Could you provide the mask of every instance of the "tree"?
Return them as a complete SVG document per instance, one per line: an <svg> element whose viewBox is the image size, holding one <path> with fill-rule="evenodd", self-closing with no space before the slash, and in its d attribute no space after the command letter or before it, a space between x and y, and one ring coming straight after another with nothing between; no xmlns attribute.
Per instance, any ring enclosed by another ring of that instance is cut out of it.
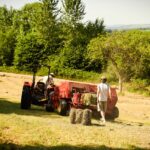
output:
<svg viewBox="0 0 150 150"><path fill-rule="evenodd" d="M100 58L110 61L118 78L119 78L119 91L122 92L122 85L123 81L128 80L136 76L138 74L135 72L143 72L144 68L145 68L144 65L148 65L150 61L148 59L150 55L149 46L150 37L146 35L148 34L147 33L140 31L122 31L118 32L114 32L105 36L100 36L90 41L88 54L91 56L91 59L95 59ZM145 67L149 70L150 68L150 67Z"/></svg>
<svg viewBox="0 0 150 150"><path fill-rule="evenodd" d="M20 27L22 28L25 34L29 32L34 31L37 29L37 19L40 14L41 14L42 8L42 4L38 2L34 3L30 3L25 5L24 6L21 10L17 10L15 14L14 13L13 22L13 28L17 31L19 32Z"/></svg>
<svg viewBox="0 0 150 150"><path fill-rule="evenodd" d="M4 7L0 7L0 65L10 65L8 66L12 65L14 54L15 45L16 41L16 33L12 26L13 26L13 18L15 11L11 7L9 11L4 5Z"/></svg>
<svg viewBox="0 0 150 150"><path fill-rule="evenodd" d="M79 23L80 23L80 22L83 18L85 14L85 7L82 2L81 0L62 0L63 12L62 10L63 14L62 17L65 23L67 23L69 25L74 26Z"/></svg>
<svg viewBox="0 0 150 150"><path fill-rule="evenodd" d="M57 22L59 11L57 7L58 3L58 0L41 0L42 4L41 8L41 12L38 17L38 19L36 18L35 17L37 26L37 32L39 32L39 36L43 39L44 47L44 48L46 51L47 55L50 55L56 52L59 47L59 30L58 26L59 27Z"/></svg>
<svg viewBox="0 0 150 150"><path fill-rule="evenodd" d="M48 57L56 51L59 44L58 43L57 20L56 18L58 14L57 6L58 2L58 0L43 0L39 3L28 4L24 6L20 13L21 14L19 19L17 19L15 23L16 27L19 26L19 30L17 38L17 46L15 52L15 59L14 63L19 69L24 70L22 69L29 71L36 71L40 68L42 64L48 60Z"/></svg>
<svg viewBox="0 0 150 150"><path fill-rule="evenodd" d="M95 37L99 34L102 34L104 30L103 20L95 19L97 20L93 23L94 22L88 22L86 25L81 22L85 14L85 7L81 0L63 0L62 3L63 8L62 9L62 27L61 25L62 32L62 36L63 46L61 52L61 64L65 67L69 67L77 69L87 70L89 71L93 70L95 71L99 70L101 64L97 60L95 61L89 61L89 58L86 57L87 51L87 45L91 39L91 38Z"/></svg>
<svg viewBox="0 0 150 150"><path fill-rule="evenodd" d="M105 33L104 28L105 30L104 21L103 19L98 19L98 18L94 21L96 22L90 22L92 21L87 22L85 29L86 27L86 33L89 40L90 42L91 39L96 37L100 34L101 34Z"/></svg>
<svg viewBox="0 0 150 150"><path fill-rule="evenodd" d="M84 28L83 23L82 25L81 21L85 13L84 12L84 6L81 1L82 0L63 0L62 3L62 12L60 28L61 28L61 38L62 42L61 47L60 60L63 67L69 67L79 69L79 68L83 68L84 64L82 60L84 60L83 56L84 52L84 47L86 46L82 43L86 43L84 41L84 37L82 33L82 32Z"/></svg>
<svg viewBox="0 0 150 150"><path fill-rule="evenodd" d="M41 40L36 33L37 32L31 32L24 35L23 31L21 31L21 33L17 40L18 40L17 45L15 52L15 59L14 63L17 67L20 70L24 70L33 72L37 72L37 71L46 60L47 56L47 55L43 49L44 46Z"/></svg>
<svg viewBox="0 0 150 150"><path fill-rule="evenodd" d="M105 30L104 21L103 19L99 19L97 18L94 22L90 21L87 22L85 26L84 36L86 36L85 41L86 39L86 44L88 45L91 39L97 37L98 35L102 35L105 34ZM108 61L106 61L101 58L99 58L92 60L88 57L87 52L86 50L85 53L86 53L85 56L87 64L85 67L87 71L88 70L89 71L102 72L102 71L106 66L106 62ZM87 46L86 49L87 50Z"/></svg>

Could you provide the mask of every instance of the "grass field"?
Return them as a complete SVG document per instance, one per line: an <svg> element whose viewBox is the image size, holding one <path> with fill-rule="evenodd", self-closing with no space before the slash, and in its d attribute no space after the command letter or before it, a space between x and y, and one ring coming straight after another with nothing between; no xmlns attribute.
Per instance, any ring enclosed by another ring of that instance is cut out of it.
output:
<svg viewBox="0 0 150 150"><path fill-rule="evenodd" d="M119 96L119 100L117 105L120 111L120 116L114 121L108 120L105 127L98 124L98 120L92 119L92 126L83 126L79 124L72 125L69 121L69 117L64 117L59 115L55 113L50 113L46 112L44 108L40 107L32 106L32 109L28 110L20 110L20 99L23 82L26 80L31 80L32 77L28 76L24 76L13 74L7 74L4 76L0 76L0 142L0 150L48 150L46 149L55 150L87 150L114 149L114 150L118 149L122 150L129 149L150 149L150 98L148 98L138 95L127 93L123 96Z"/></svg>

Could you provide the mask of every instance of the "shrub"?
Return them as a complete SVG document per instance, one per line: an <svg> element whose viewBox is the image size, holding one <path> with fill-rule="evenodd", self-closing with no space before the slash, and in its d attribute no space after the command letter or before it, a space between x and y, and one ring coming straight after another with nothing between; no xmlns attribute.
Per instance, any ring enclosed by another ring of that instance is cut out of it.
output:
<svg viewBox="0 0 150 150"><path fill-rule="evenodd" d="M137 92L145 95L150 96L150 79L132 79L130 83L129 90L130 91Z"/></svg>

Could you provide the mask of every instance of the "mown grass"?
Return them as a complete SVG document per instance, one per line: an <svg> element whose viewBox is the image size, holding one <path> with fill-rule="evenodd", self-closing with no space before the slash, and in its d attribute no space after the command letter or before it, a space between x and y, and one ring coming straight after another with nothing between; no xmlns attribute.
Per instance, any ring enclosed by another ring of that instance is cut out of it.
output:
<svg viewBox="0 0 150 150"><path fill-rule="evenodd" d="M100 126L97 120L92 120L92 126L83 126L79 124L73 125L69 123L69 117L64 117L60 116L55 113L49 113L45 111L43 107L33 107L29 110L21 110L20 107L19 100L2 98L0 100L0 149L13 150L48 150L46 149L55 150L98 150L103 149L101 150L114 149L146 149L138 145L137 138L134 134L131 127L129 126L126 128L125 124L121 123L113 122L108 122L107 126ZM127 130L129 131L129 134L126 134Z"/></svg>

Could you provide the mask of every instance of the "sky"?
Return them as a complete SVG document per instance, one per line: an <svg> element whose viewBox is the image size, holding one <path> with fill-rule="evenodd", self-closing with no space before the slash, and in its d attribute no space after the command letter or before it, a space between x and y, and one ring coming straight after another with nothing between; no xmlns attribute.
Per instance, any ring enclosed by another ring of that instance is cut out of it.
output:
<svg viewBox="0 0 150 150"><path fill-rule="evenodd" d="M104 24L107 26L118 25L123 25L142 24L150 24L150 0L82 0L85 6L85 10L86 14L83 21L85 22L90 20L93 21L97 18L102 19L104 20ZM5 4L8 8L11 6L16 9L20 9L22 7L27 3L31 3L39 0L0 0L0 6L2 6Z"/></svg>

